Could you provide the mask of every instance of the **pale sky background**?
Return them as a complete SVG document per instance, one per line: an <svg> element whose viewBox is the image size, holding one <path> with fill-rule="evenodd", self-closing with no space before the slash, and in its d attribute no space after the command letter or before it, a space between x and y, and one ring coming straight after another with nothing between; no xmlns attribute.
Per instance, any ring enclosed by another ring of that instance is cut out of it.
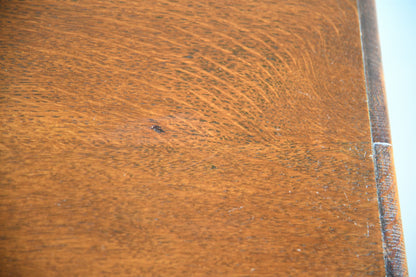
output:
<svg viewBox="0 0 416 277"><path fill-rule="evenodd" d="M397 178L406 249L410 276L416 276L416 183L415 179L416 169L416 66L416 0L376 0L379 32L386 89L394 152L394 156Z"/></svg>

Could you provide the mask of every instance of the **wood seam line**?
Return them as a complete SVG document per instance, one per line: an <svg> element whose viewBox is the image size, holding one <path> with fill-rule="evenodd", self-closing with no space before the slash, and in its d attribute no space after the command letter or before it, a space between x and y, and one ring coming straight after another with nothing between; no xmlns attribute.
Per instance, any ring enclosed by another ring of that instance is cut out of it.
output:
<svg viewBox="0 0 416 277"><path fill-rule="evenodd" d="M375 171L375 178L377 189L383 246L386 274L386 276L408 276L408 273L403 235L394 165L390 131L385 93L383 73L377 23L375 0L357 0L363 59L368 108L369 114L372 142L373 159Z"/></svg>

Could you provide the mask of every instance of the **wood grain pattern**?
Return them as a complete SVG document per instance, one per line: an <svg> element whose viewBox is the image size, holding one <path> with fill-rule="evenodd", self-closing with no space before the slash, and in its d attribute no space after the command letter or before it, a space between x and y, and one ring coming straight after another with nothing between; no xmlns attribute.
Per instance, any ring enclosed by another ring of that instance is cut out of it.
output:
<svg viewBox="0 0 416 277"><path fill-rule="evenodd" d="M220 275L309 276L386 275L375 177L357 8L356 1L185 1L58 1L41 0L1 2L1 126L0 267L2 276L216 276Z"/></svg>
<svg viewBox="0 0 416 277"><path fill-rule="evenodd" d="M363 54L371 129L372 133L374 161L375 165L376 180L378 191L381 223L382 227L386 272L386 276L408 276L408 273L401 220L399 203L393 159L389 121L388 116L380 49L379 44L377 21L375 4L374 0L358 0L363 50Z"/></svg>

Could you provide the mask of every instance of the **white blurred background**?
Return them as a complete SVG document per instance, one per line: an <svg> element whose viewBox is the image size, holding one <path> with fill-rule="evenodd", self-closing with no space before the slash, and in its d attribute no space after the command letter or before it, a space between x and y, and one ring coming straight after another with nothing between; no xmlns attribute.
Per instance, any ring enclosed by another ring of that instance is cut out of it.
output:
<svg viewBox="0 0 416 277"><path fill-rule="evenodd" d="M416 276L416 183L415 179L416 169L416 47L416 0L376 0L379 32L389 113L391 128L395 163L404 233L409 271L409 276Z"/></svg>

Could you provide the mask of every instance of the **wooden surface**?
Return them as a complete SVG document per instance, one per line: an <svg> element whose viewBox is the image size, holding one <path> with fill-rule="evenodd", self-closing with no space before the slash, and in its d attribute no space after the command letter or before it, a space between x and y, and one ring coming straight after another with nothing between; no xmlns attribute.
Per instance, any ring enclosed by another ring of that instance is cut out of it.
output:
<svg viewBox="0 0 416 277"><path fill-rule="evenodd" d="M378 202L357 3L349 0L307 1L93 1L41 1L10 1L1 3L1 53L0 164L1 184L0 207L0 271L2 276L249 276L386 276Z"/></svg>
<svg viewBox="0 0 416 277"><path fill-rule="evenodd" d="M381 61L381 51L379 45L379 41L377 23L375 0L362 0L358 2L361 32L362 36L363 54L369 110L369 114L371 127L376 180L379 202L380 218L382 230L385 258L386 276L408 276L403 233L401 226L401 220L399 202L393 158L393 154L387 108L383 76L383 69Z"/></svg>

